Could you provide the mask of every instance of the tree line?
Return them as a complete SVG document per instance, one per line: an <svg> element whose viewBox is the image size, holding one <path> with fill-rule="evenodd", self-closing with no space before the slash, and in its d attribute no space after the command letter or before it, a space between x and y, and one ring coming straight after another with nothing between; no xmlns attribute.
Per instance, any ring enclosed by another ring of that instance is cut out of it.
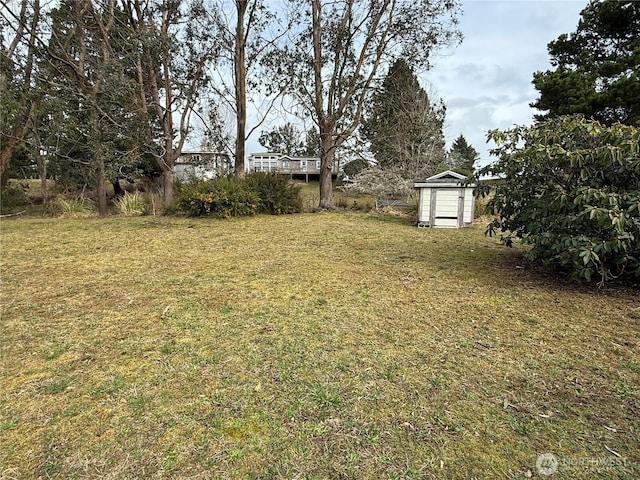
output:
<svg viewBox="0 0 640 480"><path fill-rule="evenodd" d="M174 165L193 130L194 118L201 117L210 145L226 145L234 156L236 176L244 175L245 140L276 110L288 111L312 124L321 161L320 208L333 208L331 169L337 150L345 147L358 131L384 72L400 58L409 68L427 67L434 51L461 38L456 26L459 5L449 0L354 0L297 2L290 0L271 2L255 0L61 0L52 7L37 0L1 0L0 120L1 124L0 180L6 184L11 163L24 148L37 161L41 179L51 174L71 176L78 183L95 186L100 214L107 213L106 183L128 175L160 175L165 203L173 201ZM223 111L232 112L235 133L226 136L221 120ZM247 108L254 101L260 118L248 125ZM224 142L233 137L232 146Z"/></svg>

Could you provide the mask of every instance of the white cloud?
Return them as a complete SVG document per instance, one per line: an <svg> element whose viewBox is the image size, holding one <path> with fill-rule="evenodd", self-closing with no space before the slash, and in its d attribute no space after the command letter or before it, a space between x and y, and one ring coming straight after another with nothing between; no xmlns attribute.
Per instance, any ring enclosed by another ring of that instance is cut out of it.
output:
<svg viewBox="0 0 640 480"><path fill-rule="evenodd" d="M575 31L581 10L588 4L585 0L462 0L463 14L460 24L460 28L465 38L461 46L439 53L433 57L434 68L419 75L433 98L442 97L447 105L447 118L445 124L445 135L449 145L461 133L480 152L482 165L491 161L488 152L492 146L486 144L486 134L487 130L509 128L516 124L530 124L536 111L528 106L539 97L531 82L534 72L551 68L548 61L547 44L561 34ZM247 151L258 151L262 149L257 141L260 129L248 140Z"/></svg>
<svg viewBox="0 0 640 480"><path fill-rule="evenodd" d="M485 140L487 131L496 128L504 129L514 125L531 123L535 110L528 106L539 96L531 83L534 71L551 69L548 61L547 44L561 34L574 31L579 19L579 13L587 5L587 0L575 1L514 1L462 0L464 13L461 19L460 27L465 38L461 46L436 58L434 68L423 74L422 78L436 94L443 98L448 107L445 132L449 145L461 132L481 154L483 165L490 161Z"/></svg>

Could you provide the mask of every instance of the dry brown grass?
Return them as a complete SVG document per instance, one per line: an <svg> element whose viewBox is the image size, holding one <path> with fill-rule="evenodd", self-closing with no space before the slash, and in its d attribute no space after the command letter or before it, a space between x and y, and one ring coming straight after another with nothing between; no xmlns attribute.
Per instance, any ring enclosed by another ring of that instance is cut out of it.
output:
<svg viewBox="0 0 640 480"><path fill-rule="evenodd" d="M562 461L554 478L638 478L640 474L640 306L636 289L619 287L598 290L572 286L523 268L517 251L507 250L483 235L482 229L431 230L412 228L395 217L346 214L306 214L294 216L246 218L226 221L156 218L14 220L2 222L2 340L0 458L2 478L524 478L538 476L535 465L539 453L552 452Z"/></svg>
<svg viewBox="0 0 640 480"><path fill-rule="evenodd" d="M348 195L339 189L334 189L333 196L336 209L341 210L345 210L353 212L368 212L375 208L375 197L369 195L353 196ZM319 203L319 185L317 181L316 182L300 183L303 209L304 212L313 212L317 211Z"/></svg>

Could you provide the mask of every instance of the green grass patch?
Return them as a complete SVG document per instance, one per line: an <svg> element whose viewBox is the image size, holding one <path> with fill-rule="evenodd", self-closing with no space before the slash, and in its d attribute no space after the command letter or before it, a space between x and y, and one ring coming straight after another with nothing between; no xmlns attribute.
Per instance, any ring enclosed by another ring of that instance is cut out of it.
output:
<svg viewBox="0 0 640 480"><path fill-rule="evenodd" d="M73 383L73 379L66 377L64 378L59 378L53 379L45 384L42 391L46 394L57 394L66 391L69 386Z"/></svg>
<svg viewBox="0 0 640 480"><path fill-rule="evenodd" d="M640 478L640 331L637 289L615 286L597 290L539 275L525 267L519 250L508 250L484 235L482 226L461 230L418 229L391 217L345 213L323 213L221 220L161 218L12 219L1 223L2 368L0 372L0 465L6 478L399 478L541 478L536 469L538 454L553 453L560 461L553 479Z"/></svg>

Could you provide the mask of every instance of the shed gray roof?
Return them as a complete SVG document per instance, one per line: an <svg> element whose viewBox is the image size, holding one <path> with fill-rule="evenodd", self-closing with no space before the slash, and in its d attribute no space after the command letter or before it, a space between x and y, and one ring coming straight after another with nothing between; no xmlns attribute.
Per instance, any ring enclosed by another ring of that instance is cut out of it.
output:
<svg viewBox="0 0 640 480"><path fill-rule="evenodd" d="M417 188L427 187L460 186L467 177L451 170L448 170L432 176L422 181L414 183L414 187ZM475 185L467 185L467 187L475 187Z"/></svg>

